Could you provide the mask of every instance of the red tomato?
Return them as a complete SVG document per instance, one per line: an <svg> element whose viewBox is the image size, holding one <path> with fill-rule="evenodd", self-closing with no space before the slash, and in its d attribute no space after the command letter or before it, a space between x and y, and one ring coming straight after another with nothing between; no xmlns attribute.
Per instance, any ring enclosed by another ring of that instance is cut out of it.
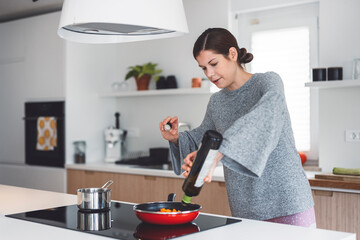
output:
<svg viewBox="0 0 360 240"><path fill-rule="evenodd" d="M304 164L307 160L307 155L306 157L305 153L301 152L298 152L301 160L301 163Z"/></svg>

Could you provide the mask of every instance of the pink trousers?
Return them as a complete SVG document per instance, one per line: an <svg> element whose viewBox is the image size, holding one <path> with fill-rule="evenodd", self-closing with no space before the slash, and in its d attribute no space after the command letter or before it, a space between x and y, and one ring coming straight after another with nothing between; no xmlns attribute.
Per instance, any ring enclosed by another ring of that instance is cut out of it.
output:
<svg viewBox="0 0 360 240"><path fill-rule="evenodd" d="M316 228L316 223L314 207L309 209L303 212L291 215L286 216L278 217L272 219L264 220L270 222L287 224L306 227Z"/></svg>

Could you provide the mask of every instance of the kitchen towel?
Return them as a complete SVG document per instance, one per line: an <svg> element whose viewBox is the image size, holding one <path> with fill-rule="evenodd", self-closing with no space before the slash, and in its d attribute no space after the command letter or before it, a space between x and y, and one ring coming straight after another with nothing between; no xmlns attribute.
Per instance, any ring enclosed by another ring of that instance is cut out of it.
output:
<svg viewBox="0 0 360 240"><path fill-rule="evenodd" d="M37 118L37 142L36 149L40 151L53 151L57 145L57 126L56 117L50 117L42 116Z"/></svg>

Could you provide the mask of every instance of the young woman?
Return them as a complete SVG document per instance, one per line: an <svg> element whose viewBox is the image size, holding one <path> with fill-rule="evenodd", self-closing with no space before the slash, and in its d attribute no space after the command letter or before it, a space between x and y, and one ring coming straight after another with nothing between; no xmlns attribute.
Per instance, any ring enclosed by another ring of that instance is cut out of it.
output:
<svg viewBox="0 0 360 240"><path fill-rule="evenodd" d="M159 125L163 138L170 142L172 161L175 173L180 174L182 168L187 176L204 133L208 130L212 129L222 133L224 140L214 161L221 161L223 165L225 181L232 215L238 217L312 227L316 226L312 195L309 183L303 169L295 144L289 115L285 99L282 80L279 75L273 72L259 73L252 74L245 71L245 64L252 61L253 55L243 48L239 48L235 38L227 29L217 28L210 28L200 35L195 44L193 50L194 57L210 81L222 90L212 95L208 104L204 119L200 126L190 131L178 133L178 117L166 117ZM169 121L173 126L170 131L165 131L164 127ZM210 183L212 173L204 180Z"/></svg>

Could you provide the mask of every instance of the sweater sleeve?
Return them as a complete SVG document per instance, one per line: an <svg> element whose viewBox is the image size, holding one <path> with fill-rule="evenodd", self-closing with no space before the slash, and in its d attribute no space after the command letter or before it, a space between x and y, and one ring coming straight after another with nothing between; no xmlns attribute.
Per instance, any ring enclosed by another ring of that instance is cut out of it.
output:
<svg viewBox="0 0 360 240"><path fill-rule="evenodd" d="M248 175L254 177L260 177L266 165L268 157L277 145L283 128L283 115L287 113L282 84L281 80L272 85L263 86L262 95L257 103L251 108L249 112L236 120L231 127L226 130L223 135L224 139L219 151L225 155L222 162L225 166L239 173Z"/></svg>
<svg viewBox="0 0 360 240"><path fill-rule="evenodd" d="M183 164L183 160L188 154L197 150L204 134L208 130L215 129L215 128L210 116L210 110L209 106L211 101L211 99L206 110L205 116L200 126L190 131L180 132L179 134L178 145L171 142L169 142L170 146L171 158L172 164L175 174L180 175L181 173L181 165Z"/></svg>

